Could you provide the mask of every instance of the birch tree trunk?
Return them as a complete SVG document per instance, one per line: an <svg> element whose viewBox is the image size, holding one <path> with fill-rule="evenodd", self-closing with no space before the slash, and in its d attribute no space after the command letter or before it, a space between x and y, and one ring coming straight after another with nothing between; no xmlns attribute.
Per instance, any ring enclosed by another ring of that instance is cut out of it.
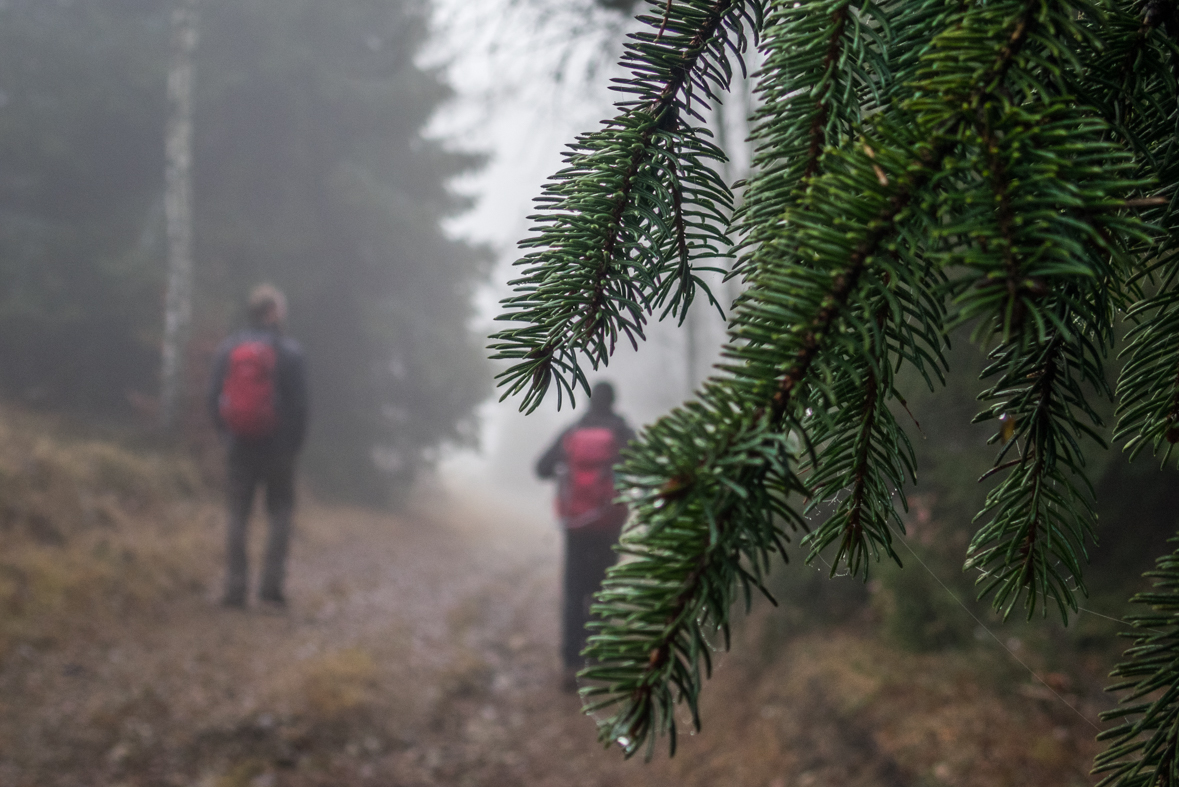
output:
<svg viewBox="0 0 1179 787"><path fill-rule="evenodd" d="M747 143L745 152L736 157L738 146L731 143L734 130L738 139L746 139L749 132L748 116L752 103L749 77L734 75L735 86L725 99L730 103L718 102L714 104L709 126L712 130L718 147L734 156L720 163L720 176L730 186L748 176L750 168L748 159L751 153ZM718 331L723 337L723 327L713 331L712 309L694 308L688 312L683 325L684 345L685 385L689 397L706 376L708 362L717 352L713 342ZM742 289L739 278L733 278L723 282L714 282L714 293L724 305L727 315ZM724 267L729 268L733 263L731 251L725 255ZM742 198L738 191L737 199Z"/></svg>
<svg viewBox="0 0 1179 787"><path fill-rule="evenodd" d="M700 332L701 308L695 308L688 312L684 321L685 382L686 396L691 397L701 379L700 369L701 363Z"/></svg>
<svg viewBox="0 0 1179 787"><path fill-rule="evenodd" d="M197 46L197 0L179 0L172 14L171 59L167 83L168 116L165 134L165 214L167 233L167 271L162 352L160 410L163 426L168 429L175 428L184 400L185 349L192 318L193 272L193 219L191 171L192 167L194 54Z"/></svg>
<svg viewBox="0 0 1179 787"><path fill-rule="evenodd" d="M719 102L714 106L713 125L717 146L729 153L729 158L721 163L721 176L729 186L749 176L752 151L747 139L750 132L749 116L753 108L750 77L735 74L733 79L736 84L727 97L729 105ZM720 295L727 301L726 312L730 308L743 289L739 278L731 278L723 285ZM732 139L734 129L738 138L744 140L744 153L737 159L737 148ZM739 205L743 195L738 191L735 195ZM729 254L728 266L732 265L733 260Z"/></svg>

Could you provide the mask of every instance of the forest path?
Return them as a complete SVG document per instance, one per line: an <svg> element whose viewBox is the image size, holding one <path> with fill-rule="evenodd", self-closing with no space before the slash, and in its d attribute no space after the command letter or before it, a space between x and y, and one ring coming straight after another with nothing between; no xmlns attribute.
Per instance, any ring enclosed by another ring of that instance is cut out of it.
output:
<svg viewBox="0 0 1179 787"><path fill-rule="evenodd" d="M778 680L762 680L758 654L722 656L706 699L706 735L681 738L681 752L671 761L661 751L652 763L629 761L597 744L593 722L580 713L578 698L560 690L557 658L559 537L555 530L531 526L489 506L400 517L358 509L310 506L301 511L290 571L290 609L282 614L221 609L208 589L180 594L44 647L22 646L0 666L0 786L11 787L301 787L309 785L603 787L694 785L778 787L830 784L858 787L918 784L881 746L872 714L849 714L848 689L878 696L882 686L824 678L834 652L846 656L860 641L833 634L806 646L820 649ZM209 516L204 559L215 576L220 522Z"/></svg>
<svg viewBox="0 0 1179 787"><path fill-rule="evenodd" d="M116 615L92 629L80 625L63 641L17 647L0 670L0 785L7 787L174 785L217 787L304 785L642 785L663 783L654 772L596 744L593 722L580 713L577 697L561 691L556 657L559 541L557 532L528 527L485 509L432 516L400 517L359 509L310 506L300 511L289 576L290 609L281 614L223 609L216 604L212 576L208 587ZM220 527L214 515L206 525L205 552L215 552ZM255 516L254 547L264 529ZM211 554L204 557L211 570L220 570Z"/></svg>

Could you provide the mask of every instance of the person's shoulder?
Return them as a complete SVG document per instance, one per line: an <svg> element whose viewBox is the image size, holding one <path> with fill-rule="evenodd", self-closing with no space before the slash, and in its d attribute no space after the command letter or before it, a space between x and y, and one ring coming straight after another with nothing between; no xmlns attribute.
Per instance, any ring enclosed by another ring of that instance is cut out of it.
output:
<svg viewBox="0 0 1179 787"><path fill-rule="evenodd" d="M591 411L576 423L570 430L581 428L607 428L619 435L632 436L633 431L623 416L615 412L599 413Z"/></svg>
<svg viewBox="0 0 1179 787"><path fill-rule="evenodd" d="M283 366L293 371L297 369L301 374L306 364L303 350L301 345L297 340L285 335L279 335L274 342Z"/></svg>
<svg viewBox="0 0 1179 787"><path fill-rule="evenodd" d="M611 412L610 415L613 426L618 428L630 430L630 426L625 417L620 414L615 412Z"/></svg>
<svg viewBox="0 0 1179 787"><path fill-rule="evenodd" d="M245 329L240 329L231 332L222 340L218 348L218 354L226 354L238 345L247 340Z"/></svg>
<svg viewBox="0 0 1179 787"><path fill-rule="evenodd" d="M635 431L621 414L614 413L614 422L612 429L618 437L624 443L634 439L636 435Z"/></svg>
<svg viewBox="0 0 1179 787"><path fill-rule="evenodd" d="M292 337L285 335L278 336L278 343L282 351L300 357L304 354L302 346L297 340Z"/></svg>
<svg viewBox="0 0 1179 787"><path fill-rule="evenodd" d="M250 342L263 341L269 337L267 333L251 326L243 326L231 331L223 341L223 345L234 346Z"/></svg>

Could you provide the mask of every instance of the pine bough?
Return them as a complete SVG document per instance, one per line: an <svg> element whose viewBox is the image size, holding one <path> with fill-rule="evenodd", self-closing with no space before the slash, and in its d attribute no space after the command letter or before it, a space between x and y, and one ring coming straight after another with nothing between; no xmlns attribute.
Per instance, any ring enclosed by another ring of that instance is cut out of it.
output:
<svg viewBox="0 0 1179 787"><path fill-rule="evenodd" d="M730 609L740 596L747 602L791 536L802 534L811 559L834 544L837 568L866 578L872 561L897 557L893 540L904 531L894 503L914 473L914 454L893 410L904 403L896 376L910 366L934 389L944 380L947 330L966 321L990 353L979 419L997 421L995 475L966 564L979 570L980 591L1003 613L1075 612L1096 515L1083 459L1085 443L1104 444L1096 399L1113 396L1119 408L1114 440L1167 457L1179 439L1179 196L1179 5L1173 0L1106 2L1082 0L657 0L627 46L617 116L576 140L543 195L493 346L494 357L512 362L499 381L529 411L554 387L559 400L586 386L585 369L605 365L619 340L638 343L649 319L682 318L699 293L713 300L701 277L735 247L743 294L732 307L724 362L690 402L649 426L626 453L618 486L634 510L620 547L628 558L612 569L598 598L599 625L587 651L587 708L613 711L599 733L632 754L665 733L674 753L677 703L686 703L694 719L715 636L727 637ZM1122 674L1143 677L1131 697L1163 691L1154 704L1127 706L1117 743L1098 763L1117 784L1177 784L1178 644L1171 634L1147 636L1131 652ZM760 50L752 168L739 208L717 170L724 157L704 123L755 45ZM1119 316L1132 323L1116 393L1104 381ZM1144 624L1174 632L1176 601L1161 591L1143 598L1161 610ZM833 513L807 533L805 505ZM1159 568L1167 593L1174 593L1175 556Z"/></svg>

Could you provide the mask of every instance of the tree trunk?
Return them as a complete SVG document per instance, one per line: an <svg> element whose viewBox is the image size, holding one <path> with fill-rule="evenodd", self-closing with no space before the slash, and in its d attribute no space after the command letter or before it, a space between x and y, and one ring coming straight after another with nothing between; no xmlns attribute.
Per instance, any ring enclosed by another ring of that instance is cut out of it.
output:
<svg viewBox="0 0 1179 787"><path fill-rule="evenodd" d="M699 336L702 305L697 302L692 309L688 311L683 324L685 341L685 380L686 396L691 397L701 377L700 372L700 357L701 353Z"/></svg>
<svg viewBox="0 0 1179 787"><path fill-rule="evenodd" d="M191 172L192 166L194 54L197 46L197 0L179 0L172 14L171 58L167 84L168 116L165 134L165 213L167 232L167 272L162 353L160 410L163 424L166 429L175 429L184 401L185 349L192 317L193 269L193 221Z"/></svg>
<svg viewBox="0 0 1179 787"><path fill-rule="evenodd" d="M749 117L753 110L752 79L738 73L733 76L734 85L726 98L732 108L720 101L714 105L713 126L717 145L728 153L729 158L721 164L721 176L729 186L750 176L750 161L753 151L748 142L748 136L751 130ZM725 283L718 294L726 302L726 312L732 309L732 305L743 290L740 278L732 278ZM744 140L742 155L738 160L734 160L738 146L731 143L734 129L738 138ZM742 199L742 194L738 191L735 195L738 207ZM726 267L730 267L733 261L730 253Z"/></svg>
<svg viewBox="0 0 1179 787"><path fill-rule="evenodd" d="M686 316L684 323L685 386L689 397L706 376L707 360L715 355L713 320L704 315L712 311L698 303ZM731 144L731 137L735 129L740 140L746 138L749 132L748 115L751 102L748 79L734 74L735 87L726 98L732 104L732 110L723 102L714 103L710 125L718 146L732 155L737 147ZM720 175L729 186L749 175L748 155L752 152L746 149L738 160L728 159L720 163ZM734 302L743 289L739 277L723 282L712 282L714 293L724 306L726 314L730 313ZM726 250L723 266L729 268L733 263L731 250Z"/></svg>

